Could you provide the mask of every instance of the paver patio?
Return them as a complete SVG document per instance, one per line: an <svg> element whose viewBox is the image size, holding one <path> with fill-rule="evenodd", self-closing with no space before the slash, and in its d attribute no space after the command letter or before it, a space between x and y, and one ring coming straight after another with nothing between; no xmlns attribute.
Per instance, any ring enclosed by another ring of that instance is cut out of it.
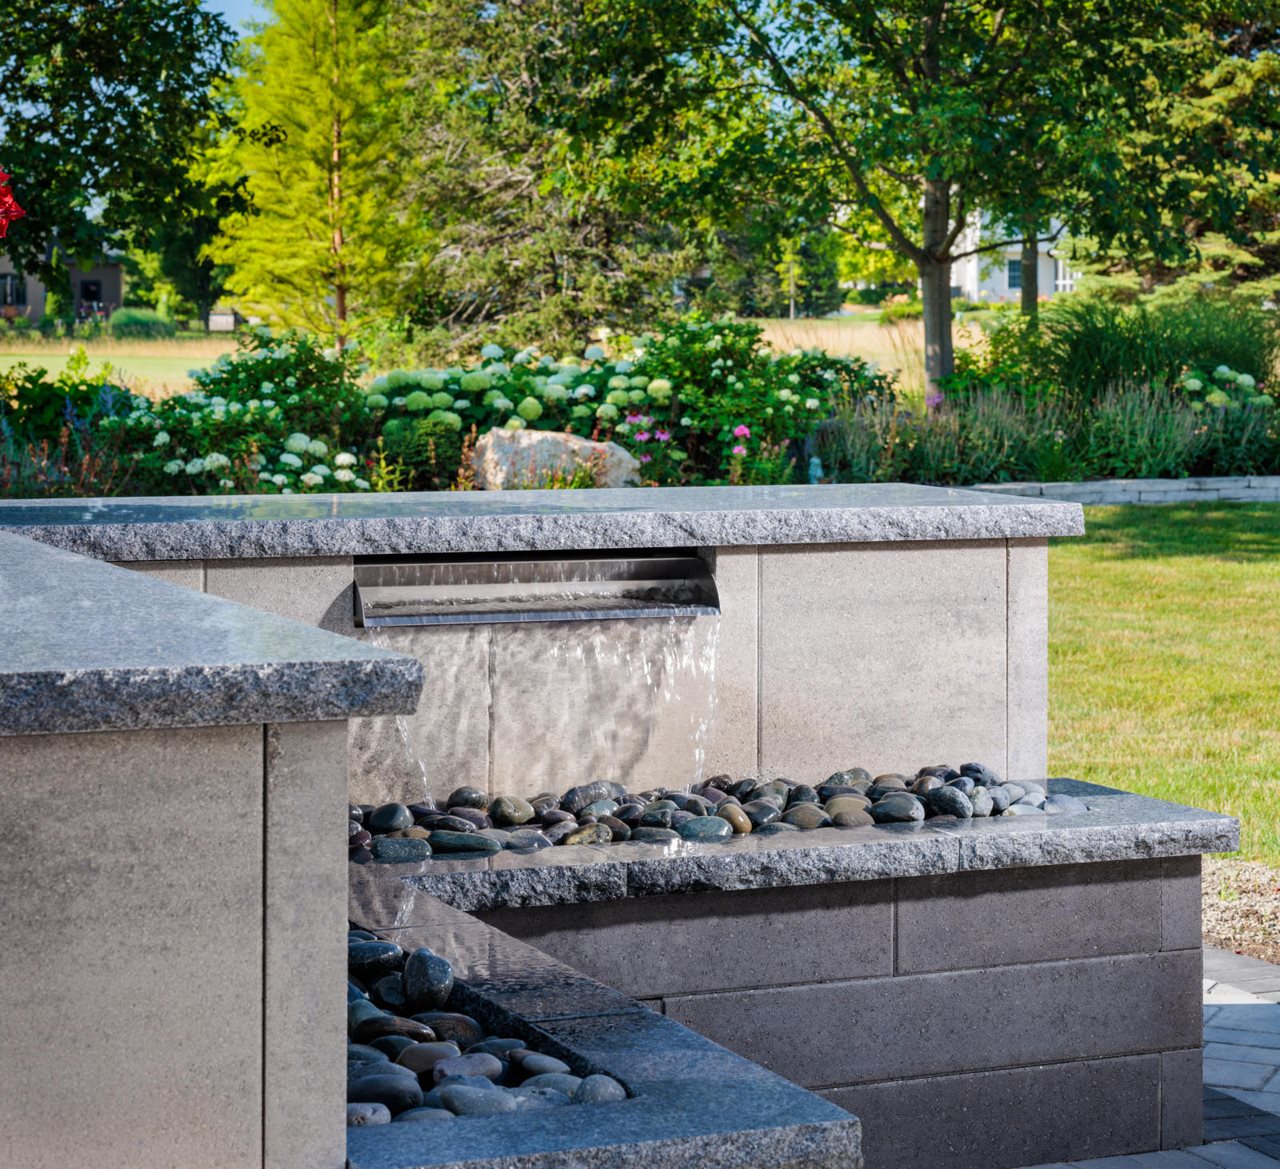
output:
<svg viewBox="0 0 1280 1169"><path fill-rule="evenodd" d="M1204 1145L1189 1149L1070 1162L1070 1169L1260 1169L1280 1169L1280 966L1206 945L1204 953ZM1069 1169L1062 1162L1035 1169Z"/></svg>

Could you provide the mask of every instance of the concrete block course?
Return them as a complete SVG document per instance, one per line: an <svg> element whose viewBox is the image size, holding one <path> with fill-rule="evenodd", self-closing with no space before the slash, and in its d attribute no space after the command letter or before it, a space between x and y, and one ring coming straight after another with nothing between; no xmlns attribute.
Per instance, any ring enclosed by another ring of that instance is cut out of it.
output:
<svg viewBox="0 0 1280 1169"><path fill-rule="evenodd" d="M1095 1060L823 1090L818 1094L861 1118L866 1164L879 1169L918 1169L944 1165L951 1169L1007 1169L1042 1162L1046 1156L1071 1161L1100 1154L1131 1153L1158 1147L1160 1120L1159 1055L1142 1055L1115 1059Z"/></svg>
<svg viewBox="0 0 1280 1169"><path fill-rule="evenodd" d="M759 579L760 563L758 547L700 549L713 557L714 577L721 604L716 652L715 715L706 752L706 762L716 770L745 775L758 772L762 765L759 753Z"/></svg>
<svg viewBox="0 0 1280 1169"><path fill-rule="evenodd" d="M1161 1052L1160 1083L1161 1114L1160 1149L1180 1149L1199 1144L1203 1138L1204 1109L1202 1080L1201 1053L1197 1046L1180 1051Z"/></svg>
<svg viewBox="0 0 1280 1169"><path fill-rule="evenodd" d="M820 1087L1184 1048L1197 1043L1201 1026L1197 959L1180 952L1049 963L981 970L705 995L664 997L667 1015L806 1087ZM992 996L1009 1006L1000 1026L991 1026ZM911 1043L903 1043L904 1028L911 1034Z"/></svg>
<svg viewBox="0 0 1280 1169"><path fill-rule="evenodd" d="M237 560L208 560L205 565L205 592L334 632L350 635L354 632L353 585L352 558L342 556Z"/></svg>
<svg viewBox="0 0 1280 1169"><path fill-rule="evenodd" d="M1201 856L1168 857L1162 860L1161 905L1161 948L1166 950L1202 948L1201 919Z"/></svg>
<svg viewBox="0 0 1280 1169"><path fill-rule="evenodd" d="M1048 557L1046 540L1008 542L1006 549L1007 594L1006 659L1006 754L1005 773L1008 779L1033 779L1047 774L1048 647Z"/></svg>

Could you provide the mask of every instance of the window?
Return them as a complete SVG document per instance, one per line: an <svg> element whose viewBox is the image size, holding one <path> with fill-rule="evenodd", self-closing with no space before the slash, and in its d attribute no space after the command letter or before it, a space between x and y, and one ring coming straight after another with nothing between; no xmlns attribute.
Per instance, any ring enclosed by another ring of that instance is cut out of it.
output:
<svg viewBox="0 0 1280 1169"><path fill-rule="evenodd" d="M1008 291L1017 291L1022 289L1022 261L1018 259L1008 259L1006 262L1007 286Z"/></svg>
<svg viewBox="0 0 1280 1169"><path fill-rule="evenodd" d="M15 274L0 275L0 306L25 306L27 302L25 279Z"/></svg>
<svg viewBox="0 0 1280 1169"><path fill-rule="evenodd" d="M1063 260L1054 259L1054 293L1068 293L1075 291L1076 275Z"/></svg>
<svg viewBox="0 0 1280 1169"><path fill-rule="evenodd" d="M102 301L102 287L100 281L85 279L80 282L80 298L83 303L94 304Z"/></svg>

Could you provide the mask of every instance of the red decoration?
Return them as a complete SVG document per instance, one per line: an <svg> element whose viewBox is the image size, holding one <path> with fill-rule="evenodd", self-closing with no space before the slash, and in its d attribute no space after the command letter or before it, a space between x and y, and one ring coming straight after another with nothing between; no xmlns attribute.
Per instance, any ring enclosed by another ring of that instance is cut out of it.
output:
<svg viewBox="0 0 1280 1169"><path fill-rule="evenodd" d="M5 238L10 223L27 214L17 202L8 185L10 176L0 169L0 239Z"/></svg>

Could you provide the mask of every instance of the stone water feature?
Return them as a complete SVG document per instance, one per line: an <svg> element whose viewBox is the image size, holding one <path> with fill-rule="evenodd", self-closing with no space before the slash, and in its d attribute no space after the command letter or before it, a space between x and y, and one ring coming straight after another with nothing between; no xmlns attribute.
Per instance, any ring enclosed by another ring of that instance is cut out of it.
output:
<svg viewBox="0 0 1280 1169"><path fill-rule="evenodd" d="M1007 1167L1185 1145L1199 1140L1199 853L1235 847L1233 820L1072 781L1046 779L1046 538L1081 531L1078 507L958 491L891 486L131 501L0 505L0 527L383 647L412 651L425 677L415 708L361 712L351 721L348 840L378 816L385 855L350 867L349 920L407 950L448 945L462 1007L489 1030L624 1084L626 1101L555 1111L553 1124L493 1116L454 1139L398 1123L351 1129L346 1148L360 1169L519 1159L523 1165L639 1165L657 1132L668 1164L701 1164L716 1150L735 1150L727 1164ZM360 583L398 565L561 555L566 563L599 555L698 559L715 585L715 613L546 625L503 622L370 627ZM495 821L503 798L536 806L542 835L550 811L570 813L582 843L508 848L520 825L440 824L461 811ZM707 819L740 826L739 805L753 831L690 841L678 828ZM749 1117L710 1107L729 1086L760 1104ZM597 781L621 785L569 812L568 789ZM1017 812L975 816L1001 784ZM779 815L757 826L747 808L764 801ZM490 843L450 852L448 832Z"/></svg>

